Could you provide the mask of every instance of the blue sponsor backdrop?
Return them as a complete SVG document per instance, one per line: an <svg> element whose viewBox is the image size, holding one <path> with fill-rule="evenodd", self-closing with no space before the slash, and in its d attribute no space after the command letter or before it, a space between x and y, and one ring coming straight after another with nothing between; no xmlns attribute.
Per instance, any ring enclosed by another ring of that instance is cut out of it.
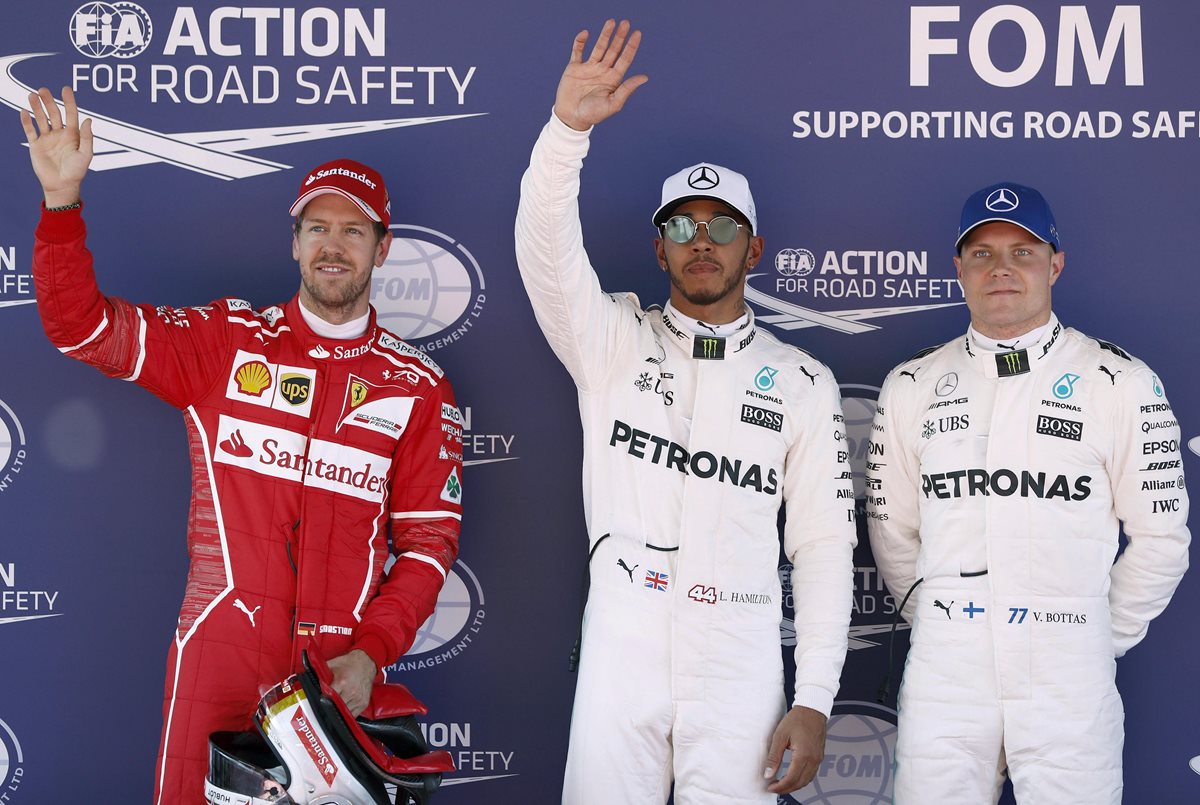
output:
<svg viewBox="0 0 1200 805"><path fill-rule="evenodd" d="M287 211L303 169L339 155L376 165L391 185L398 244L377 279L373 301L393 328L430 352L451 375L468 418L462 553L436 616L394 673L430 704L430 738L460 763L439 802L554 802L558 796L574 679L565 669L577 622L585 544L578 475L582 453L574 390L539 334L516 273L511 237L519 180L577 30L630 15L646 34L636 68L652 76L623 113L594 132L581 203L588 248L607 288L660 300L667 292L652 255L650 218L663 176L702 159L734 166L752 178L769 257L750 284L775 333L828 361L844 385L849 433L859 479L875 394L887 369L920 348L961 334L968 320L950 263L960 202L974 189L1004 178L1038 186L1054 204L1068 261L1054 304L1061 320L1146 358L1161 377L1184 429L1186 467L1196 473L1200 414L1194 311L1198 285L1189 240L1199 214L1196 76L1200 6L1180 0L1135 6L965 3L928 9L892 2L630 3L467 2L281 3L244 9L143 0L134 22L132 5L50 0L8 8L0 39L0 103L20 103L28 86L72 84L110 142L84 187L90 238L106 293L177 306L234 294L263 305L289 299L297 286ZM147 394L60 356L41 334L28 274L39 195L14 111L4 109L0 250L0 800L58 804L101 785L118 802L150 797L165 655L183 590L188 472L181 416ZM1200 798L1200 777L1188 769L1197 739L1200 583L1188 576L1145 642L1118 663L1126 710L1126 803L1183 803ZM826 764L803 802L885 803L894 714L872 703L887 662L886 629L893 608L864 544L857 552L857 616Z"/></svg>

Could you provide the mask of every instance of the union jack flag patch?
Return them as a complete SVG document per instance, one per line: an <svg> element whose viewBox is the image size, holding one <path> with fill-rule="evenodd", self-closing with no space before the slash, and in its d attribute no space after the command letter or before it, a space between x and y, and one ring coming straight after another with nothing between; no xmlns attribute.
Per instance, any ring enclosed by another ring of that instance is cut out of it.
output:
<svg viewBox="0 0 1200 805"><path fill-rule="evenodd" d="M651 570L646 574L644 587L660 591L666 591L668 587L669 578L668 574L662 573Z"/></svg>

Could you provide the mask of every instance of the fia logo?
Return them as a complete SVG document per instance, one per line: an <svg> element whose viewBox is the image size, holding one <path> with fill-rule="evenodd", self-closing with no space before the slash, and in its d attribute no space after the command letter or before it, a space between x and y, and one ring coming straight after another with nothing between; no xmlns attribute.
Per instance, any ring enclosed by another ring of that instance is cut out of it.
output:
<svg viewBox="0 0 1200 805"><path fill-rule="evenodd" d="M144 52L149 45L152 37L152 25L149 15L142 7L131 2L89 2L80 7L72 16L69 28L70 37L73 45L82 54L90 58L107 58L130 59Z"/></svg>

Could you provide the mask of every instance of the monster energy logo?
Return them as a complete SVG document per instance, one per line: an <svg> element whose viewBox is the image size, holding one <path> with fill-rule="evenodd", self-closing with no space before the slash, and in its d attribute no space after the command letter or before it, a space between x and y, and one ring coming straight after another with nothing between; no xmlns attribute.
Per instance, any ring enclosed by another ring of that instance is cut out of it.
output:
<svg viewBox="0 0 1200 805"><path fill-rule="evenodd" d="M1019 350L1019 351L1003 353L996 355L996 360L998 375L1002 377L1017 375L1029 372L1030 368L1026 350Z"/></svg>
<svg viewBox="0 0 1200 805"><path fill-rule="evenodd" d="M713 360L720 360L724 358L725 354L725 339L717 337L695 337L693 345L693 357L698 359Z"/></svg>

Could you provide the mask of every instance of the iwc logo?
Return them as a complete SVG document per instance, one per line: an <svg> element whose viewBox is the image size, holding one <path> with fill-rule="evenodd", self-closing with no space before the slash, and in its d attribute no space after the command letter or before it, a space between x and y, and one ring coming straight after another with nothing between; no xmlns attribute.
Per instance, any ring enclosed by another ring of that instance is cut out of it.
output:
<svg viewBox="0 0 1200 805"><path fill-rule="evenodd" d="M22 749L13 730L4 721L0 719L0 802L8 802L13 801L12 796L20 787L24 775Z"/></svg>
<svg viewBox="0 0 1200 805"><path fill-rule="evenodd" d="M802 789L779 799L780 803L803 803L807 805L885 805L892 802L893 776L893 759L896 741L896 711L873 703L858 701L835 702L828 724L824 757L812 782ZM783 768L791 757L785 756Z"/></svg>
<svg viewBox="0 0 1200 805"><path fill-rule="evenodd" d="M0 399L0 493L7 491L23 468L27 454L25 435L21 424L13 411L4 401Z"/></svg>
<svg viewBox="0 0 1200 805"><path fill-rule="evenodd" d="M448 573L433 614L418 630L414 644L400 660L386 669L397 675L416 670L434 667L450 661L469 648L475 636L481 631L485 617L485 603L482 588L476 576L460 558ZM403 677L398 676L394 681L402 681Z"/></svg>
<svg viewBox="0 0 1200 805"><path fill-rule="evenodd" d="M439 232L414 225L392 225L394 238L383 266L375 270L372 280L371 301L378 312L378 323L427 353L452 343L469 333L482 311L486 300L485 279L479 264L464 245Z"/></svg>

